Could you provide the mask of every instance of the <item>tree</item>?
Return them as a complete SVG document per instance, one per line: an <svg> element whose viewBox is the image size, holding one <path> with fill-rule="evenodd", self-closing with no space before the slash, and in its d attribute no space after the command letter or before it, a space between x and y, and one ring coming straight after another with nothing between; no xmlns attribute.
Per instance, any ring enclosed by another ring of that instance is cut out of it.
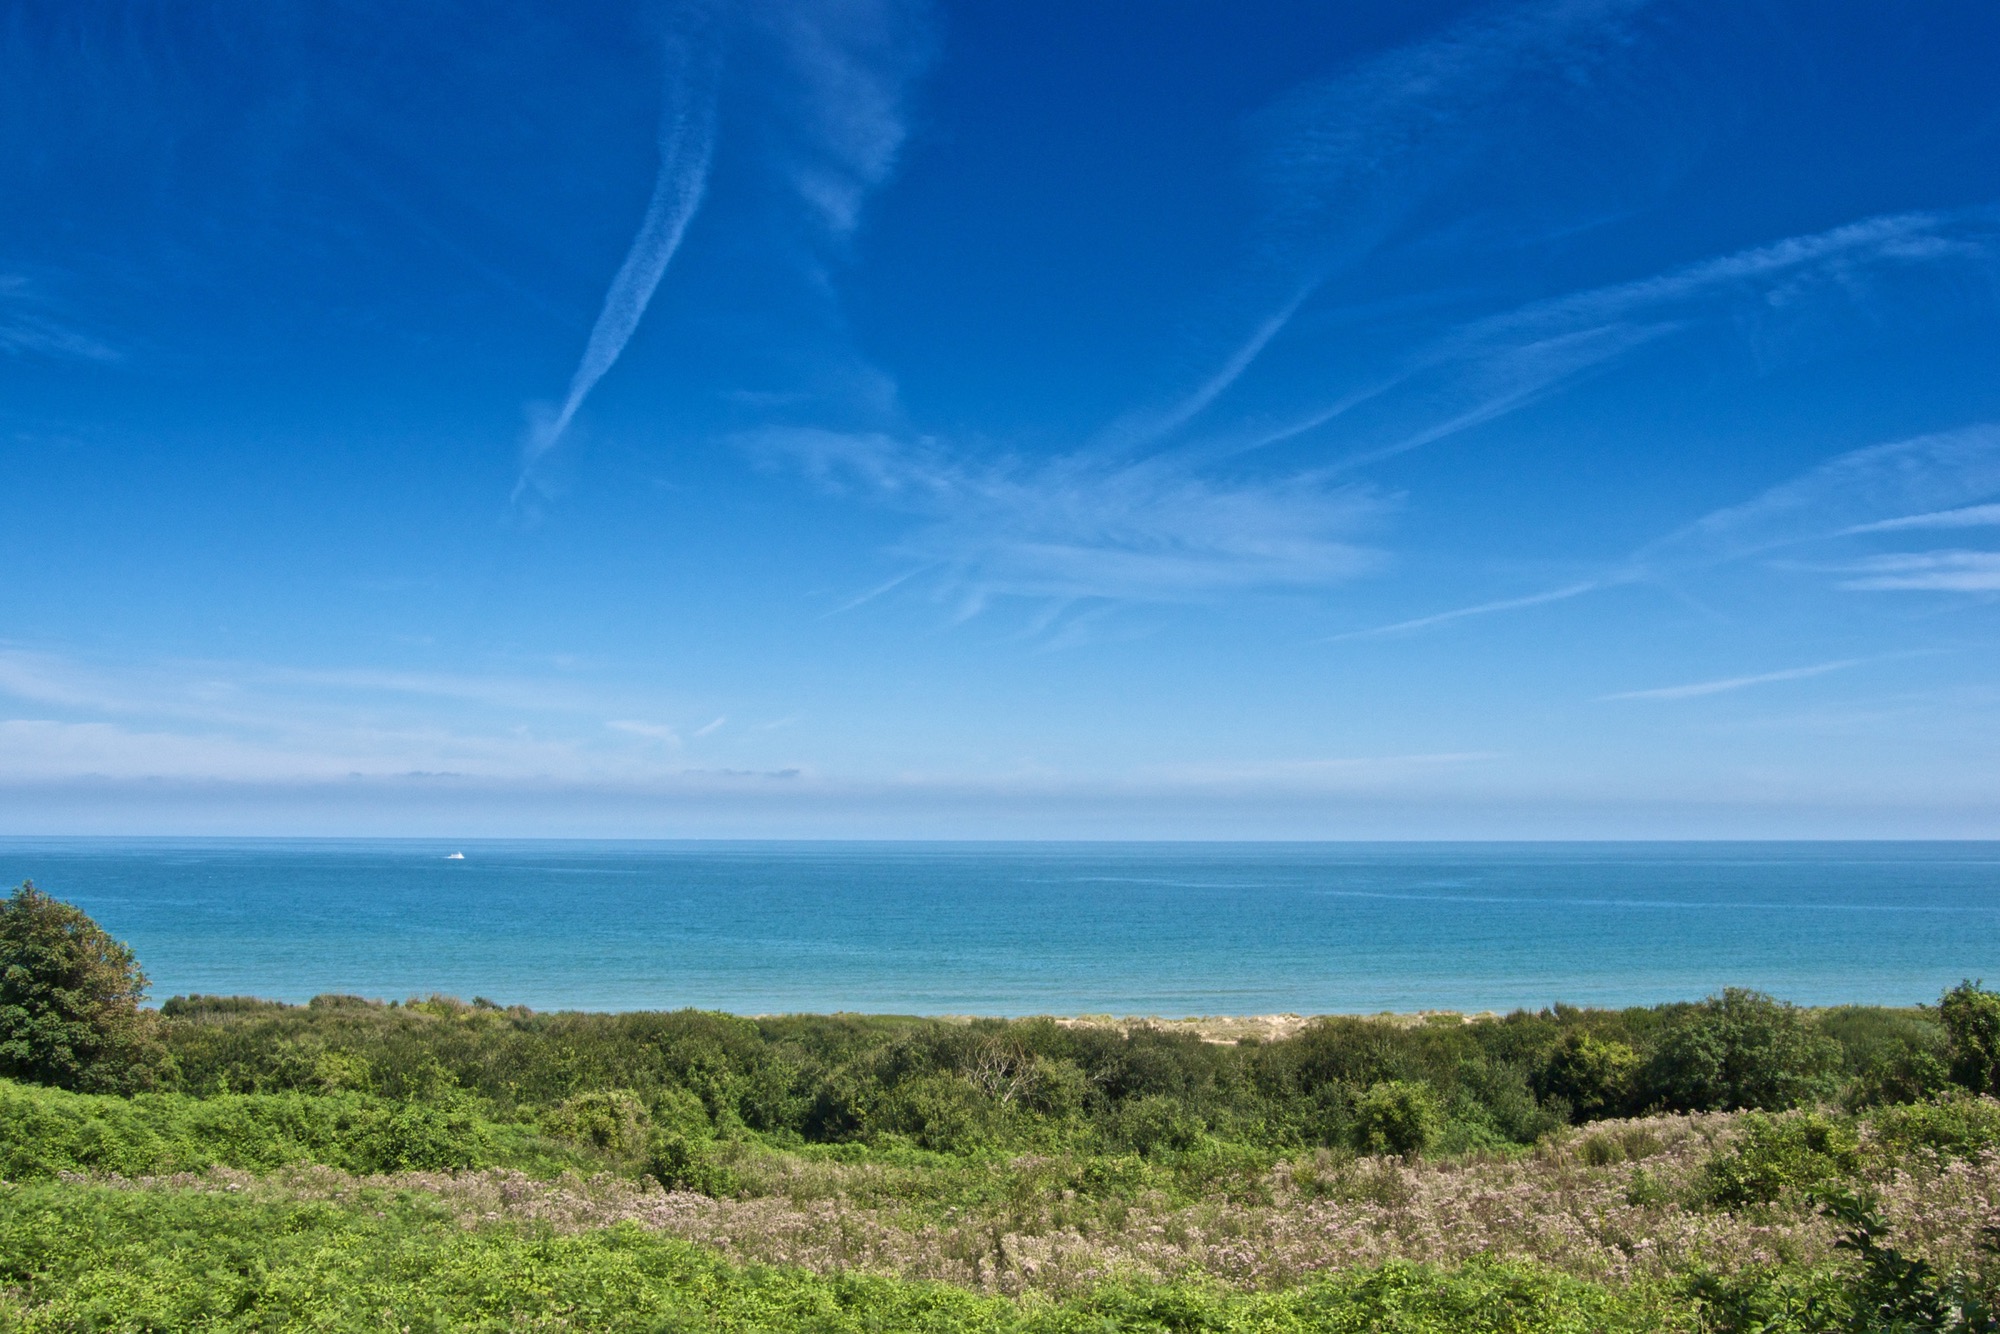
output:
<svg viewBox="0 0 2000 1334"><path fill-rule="evenodd" d="M1638 1054L1627 1043L1599 1040L1586 1033L1572 1030L1551 1053L1532 1081L1536 1092L1543 1100L1560 1099L1569 1105L1573 1120L1581 1122L1619 1115L1626 1111L1632 1098L1632 1086L1641 1064Z"/></svg>
<svg viewBox="0 0 2000 1334"><path fill-rule="evenodd" d="M1645 1102L1679 1112L1740 1109L1781 1110L1831 1096L1840 1055L1838 1045L1814 1028L1805 1012L1756 991L1732 988L1695 1006L1662 1036L1641 1076Z"/></svg>
<svg viewBox="0 0 2000 1334"><path fill-rule="evenodd" d="M1442 1128L1443 1116L1430 1089L1424 1084L1407 1081L1381 1081L1368 1088L1355 1102L1353 1116L1354 1147L1365 1153L1398 1155L1408 1157L1419 1155L1434 1142Z"/></svg>
<svg viewBox="0 0 2000 1334"><path fill-rule="evenodd" d="M1984 990L1978 983L1968 980L1944 993L1938 1005L1938 1018L1946 1031L1952 1081L1975 1093L2000 1096L2000 993Z"/></svg>
<svg viewBox="0 0 2000 1334"><path fill-rule="evenodd" d="M149 1016L138 1008L148 984L130 949L107 934L82 909L52 898L25 881L0 907L0 1076L89 1092L127 1092L150 1084L163 1056Z"/></svg>

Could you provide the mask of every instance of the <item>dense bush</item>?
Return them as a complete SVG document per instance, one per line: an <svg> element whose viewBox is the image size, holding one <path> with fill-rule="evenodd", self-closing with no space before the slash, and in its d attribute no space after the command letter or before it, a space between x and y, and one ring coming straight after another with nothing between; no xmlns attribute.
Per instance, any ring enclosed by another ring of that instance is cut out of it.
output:
<svg viewBox="0 0 2000 1334"><path fill-rule="evenodd" d="M1951 1080L1973 1093L2000 1096L2000 994L1986 991L1968 980L1944 994L1938 1008L1938 1017L1946 1033Z"/></svg>
<svg viewBox="0 0 2000 1334"><path fill-rule="evenodd" d="M554 1138L601 1153L612 1159L633 1159L646 1151L651 1119L650 1113L638 1096L625 1089L579 1093L555 1106L540 1119L543 1130Z"/></svg>
<svg viewBox="0 0 2000 1334"><path fill-rule="evenodd" d="M1827 1191L1826 1212L1846 1228L1838 1246L1854 1254L1860 1269L1845 1284L1845 1334L1899 1334L1903 1331L1943 1334L1996 1334L2000 1325L1992 1295L1962 1272L1940 1273L1927 1261L1910 1258L1888 1240L1892 1231L1871 1197L1844 1190Z"/></svg>
<svg viewBox="0 0 2000 1334"><path fill-rule="evenodd" d="M1444 1118L1431 1091L1424 1084L1406 1081L1385 1081L1371 1086L1354 1104L1353 1133L1355 1148L1364 1153L1410 1156L1419 1155L1436 1141Z"/></svg>
<svg viewBox="0 0 2000 1334"><path fill-rule="evenodd" d="M975 1155L990 1152L1100 1152L1172 1157L1218 1142L1274 1153L1316 1147L1452 1152L1530 1144L1559 1124L1658 1109L1782 1108L1820 1103L1844 1088L1857 1108L1885 1100L1900 1087L1887 1072L1945 1065L1946 1030L1926 1012L1849 1009L1817 1015L1751 992L1731 991L1706 1002L1620 1011L1554 1010L1475 1020L1322 1018L1283 1040L1233 1045L1144 1025L1123 1029L1024 1021L808 1016L750 1019L710 1013L540 1014L433 998L399 1005L323 996L305 1007L215 998L176 998L163 1008L173 1087L188 1093L360 1092L395 1101L470 1098L493 1120L527 1122L621 1163L675 1157L653 1143L657 1132L690 1145L748 1135L776 1145L851 1144Z"/></svg>
<svg viewBox="0 0 2000 1334"><path fill-rule="evenodd" d="M1571 1031L1554 1048L1535 1076L1534 1087L1538 1095L1552 1102L1559 1100L1575 1120L1591 1120L1620 1115L1628 1111L1635 1098L1636 1080L1642 1064L1638 1053L1627 1043L1599 1039L1584 1031Z"/></svg>
<svg viewBox="0 0 2000 1334"><path fill-rule="evenodd" d="M1866 1122L1876 1143L1899 1160L1921 1155L1940 1160L1974 1157L2000 1147L2000 1101L1985 1096L1971 1097L1960 1094L1925 1103L1881 1107L1869 1115Z"/></svg>
<svg viewBox="0 0 2000 1334"><path fill-rule="evenodd" d="M357 1173L509 1166L549 1170L591 1162L521 1128L489 1124L465 1109L391 1101L357 1093L230 1095L201 1099L163 1092L126 1097L79 1094L0 1081L0 1179L19 1181L73 1172L109 1173L128 1177L159 1175L222 1166L261 1171L298 1163L321 1163Z"/></svg>
<svg viewBox="0 0 2000 1334"><path fill-rule="evenodd" d="M1836 1089L1842 1054L1838 1044L1817 1029L1807 1012L1755 992L1734 988L1689 1008L1663 1034L1640 1076L1642 1101L1650 1106L1679 1111L1754 1109L1779 1110L1830 1097Z"/></svg>
<svg viewBox="0 0 2000 1334"><path fill-rule="evenodd" d="M1773 1202L1788 1192L1808 1192L1850 1176L1860 1163L1860 1144L1853 1127L1840 1120L1813 1112L1778 1117L1753 1114L1746 1118L1735 1141L1709 1161L1706 1172L1708 1195L1713 1202L1726 1206Z"/></svg>
<svg viewBox="0 0 2000 1334"><path fill-rule="evenodd" d="M148 983L128 948L108 935L81 910L43 894L25 882L0 907L0 1076L75 1089L119 1092L151 1084L162 1054L153 1034L152 1016L138 1009Z"/></svg>

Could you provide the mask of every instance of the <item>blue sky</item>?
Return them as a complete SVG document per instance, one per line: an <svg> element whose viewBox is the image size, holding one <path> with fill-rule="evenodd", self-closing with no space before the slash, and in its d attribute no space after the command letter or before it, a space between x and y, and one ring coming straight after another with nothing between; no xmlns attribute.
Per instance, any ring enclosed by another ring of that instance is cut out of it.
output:
<svg viewBox="0 0 2000 1334"><path fill-rule="evenodd" d="M0 831L661 836L1368 837L2000 836L2000 10L1989 4L1701 3L1059 4L861 0L649 5L22 3L0 20L0 505Z"/></svg>

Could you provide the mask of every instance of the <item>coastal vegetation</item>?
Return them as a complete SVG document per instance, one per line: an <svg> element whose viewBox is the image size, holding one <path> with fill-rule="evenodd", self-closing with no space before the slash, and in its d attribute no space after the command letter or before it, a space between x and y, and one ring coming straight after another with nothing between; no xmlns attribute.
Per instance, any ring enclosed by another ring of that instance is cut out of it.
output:
<svg viewBox="0 0 2000 1334"><path fill-rule="evenodd" d="M176 997L148 1010L137 962L77 910L23 886L0 912L0 1330L330 1329L1539 1330L1993 1330L2000 1279L2000 995L1966 981L1927 1006L1800 1008L1748 990L1652 1008L1311 1019L1283 1036L1212 1040L1182 1024L1042 1019L540 1013L485 1001Z"/></svg>

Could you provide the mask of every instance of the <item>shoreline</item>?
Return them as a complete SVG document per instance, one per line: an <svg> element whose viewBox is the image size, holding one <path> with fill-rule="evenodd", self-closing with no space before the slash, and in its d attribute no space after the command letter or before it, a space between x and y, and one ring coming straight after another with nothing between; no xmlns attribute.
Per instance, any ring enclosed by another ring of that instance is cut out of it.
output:
<svg viewBox="0 0 2000 1334"><path fill-rule="evenodd" d="M759 1022L812 1017L968 1025L977 1022L1021 1023L1044 1020L1065 1028L1114 1030L1123 1034L1140 1027L1198 1037L1201 1041L1231 1046L1247 1039L1258 1042L1284 1041L1320 1019L1357 1019L1407 1028L1453 1023L1468 1024L1502 1018L1505 1012L1494 1010L1462 1010L1282 1012L1169 1016L1106 1013L1042 1014L913 1013L857 1010L736 1012L693 1006L606 1011L549 1009L499 1004L478 996L472 1001L436 993L393 1000L330 992L301 1003L254 996L189 993L144 1007L155 1014L172 1004L172 1012L182 1015L273 1008L356 1008L407 1009L440 1008L521 1016L663 1014L691 1011Z"/></svg>

